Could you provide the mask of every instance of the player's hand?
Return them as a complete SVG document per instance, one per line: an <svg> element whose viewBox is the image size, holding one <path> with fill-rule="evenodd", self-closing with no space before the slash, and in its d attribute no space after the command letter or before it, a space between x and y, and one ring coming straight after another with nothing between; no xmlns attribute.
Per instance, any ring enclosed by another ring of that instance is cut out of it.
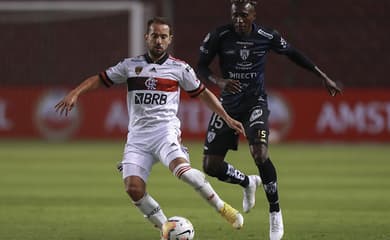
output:
<svg viewBox="0 0 390 240"><path fill-rule="evenodd" d="M66 96L59 102L54 106L56 111L57 112L61 115L65 114L66 117L71 110L72 110L76 103L78 98L78 95L72 92L71 92Z"/></svg>
<svg viewBox="0 0 390 240"><path fill-rule="evenodd" d="M220 89L221 89L227 92L234 94L241 92L241 85L239 81L238 80L228 79L218 78L216 83Z"/></svg>
<svg viewBox="0 0 390 240"><path fill-rule="evenodd" d="M237 134L244 134L242 135L246 136L245 133L244 127L243 127L242 123L230 117L228 117L225 121L229 127L235 130Z"/></svg>
<svg viewBox="0 0 390 240"><path fill-rule="evenodd" d="M326 87L329 94L329 95L334 96L338 95L336 94L341 94L342 92L341 88L333 81L330 78L326 77L325 77L323 81L325 86Z"/></svg>

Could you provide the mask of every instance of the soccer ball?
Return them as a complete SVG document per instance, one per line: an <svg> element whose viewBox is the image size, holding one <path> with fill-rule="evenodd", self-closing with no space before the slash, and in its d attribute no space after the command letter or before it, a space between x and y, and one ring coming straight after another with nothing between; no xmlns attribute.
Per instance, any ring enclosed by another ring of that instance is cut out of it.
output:
<svg viewBox="0 0 390 240"><path fill-rule="evenodd" d="M194 237L195 233L194 228L191 222L187 219L183 217L177 216L173 216L175 217L170 217L167 222L163 224L162 229L162 240L192 240Z"/></svg>

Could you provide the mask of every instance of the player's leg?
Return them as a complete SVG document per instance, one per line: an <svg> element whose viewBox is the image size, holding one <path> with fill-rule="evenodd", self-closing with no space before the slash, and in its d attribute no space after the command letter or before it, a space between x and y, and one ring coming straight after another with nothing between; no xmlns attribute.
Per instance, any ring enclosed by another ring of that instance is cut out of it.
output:
<svg viewBox="0 0 390 240"><path fill-rule="evenodd" d="M247 175L238 169L237 169L231 164L225 161L225 154L218 155L216 154L211 154L205 153L203 157L203 169L206 174L210 176L218 179L225 182L234 184L238 184L244 187L248 186L249 182L249 179ZM208 152L210 151L205 151Z"/></svg>
<svg viewBox="0 0 390 240"><path fill-rule="evenodd" d="M279 202L277 184L277 177L276 170L268 155L268 139L269 133L268 122L269 112L268 108L266 104L259 104L253 108L245 123L246 129L247 137L249 144L250 152L259 171L260 176L262 180L263 186L267 196L268 201L270 205L270 212L279 211Z"/></svg>
<svg viewBox="0 0 390 240"><path fill-rule="evenodd" d="M169 167L173 174L181 180L185 182L195 189L200 195L204 199L216 210L229 222L231 223L234 228L239 229L243 226L243 217L238 211L222 200L210 184L205 178L205 176L202 172L197 169L191 167L190 163L186 159L178 157L169 164Z"/></svg>
<svg viewBox="0 0 390 240"><path fill-rule="evenodd" d="M244 188L243 207L244 212L250 212L248 211L255 206L255 193L257 188L261 183L260 177L256 175L251 175L249 176L233 166L232 164L225 161L225 155L229 149L237 150L239 137L217 114L213 114L209 123L207 135L205 140L203 164L203 169L206 174L210 176L215 177L222 181L233 184L239 184Z"/></svg>
<svg viewBox="0 0 390 240"><path fill-rule="evenodd" d="M264 190L266 194L269 203L270 221L270 240L278 240L282 238L284 231L281 209L280 210L277 182L277 176L276 169L273 164L268 155L268 147L264 144L257 144L253 145L250 145L251 153L259 170L263 183Z"/></svg>
<svg viewBox="0 0 390 240"><path fill-rule="evenodd" d="M163 212L160 206L146 191L146 183L147 175L146 170L134 164L123 164L123 172L124 178L125 190L131 199L133 203L139 210L148 221L149 221L155 226L161 229L162 225L167 221L167 218Z"/></svg>
<svg viewBox="0 0 390 240"><path fill-rule="evenodd" d="M156 147L156 153L163 164L168 167L173 174L181 180L185 182L195 189L203 199L204 199L212 206L237 229L241 228L243 224L243 218L240 213L222 200L212 187L209 182L205 179L205 175L197 169L191 167L187 149L181 145L180 138L180 132L169 131L171 132L166 133L161 142L161 145Z"/></svg>
<svg viewBox="0 0 390 240"><path fill-rule="evenodd" d="M267 105L263 103L259 103L259 105L254 108L248 120L247 138L250 146L250 151L252 156L259 171L263 184L267 199L269 203L270 221L270 240L279 240L283 235L283 222L279 204L279 200L277 184L277 176L276 169L269 157L268 152L268 140L269 132L268 123L269 111Z"/></svg>
<svg viewBox="0 0 390 240"><path fill-rule="evenodd" d="M279 201L277 183L277 176L276 169L272 162L268 156L267 146L263 144L258 144L254 145L250 145L250 150L252 155L259 170L259 172L263 182L263 186L269 203L269 212L279 211L280 207L279 205Z"/></svg>
<svg viewBox="0 0 390 240"><path fill-rule="evenodd" d="M167 217L164 214L158 202L154 200L152 196L147 193L146 189L146 185L152 166L156 161L150 153L138 150L140 149L139 144L144 147L145 151L147 151L147 145L142 141L133 141L130 143L126 144L123 159L121 163L121 168L117 168L121 170L126 192L129 196L132 202L148 221L149 221L155 226L161 229L162 225L167 221ZM140 138L133 138L138 139Z"/></svg>
<svg viewBox="0 0 390 240"><path fill-rule="evenodd" d="M253 108L248 119L247 137L249 144L251 154L259 171L259 173L263 183L263 187L269 204L270 220L270 240L278 240L282 238L284 232L283 223L279 202L277 183L277 174L276 169L269 157L268 150L268 141L269 131L268 122L269 112L267 104L263 102L259 102L258 106Z"/></svg>

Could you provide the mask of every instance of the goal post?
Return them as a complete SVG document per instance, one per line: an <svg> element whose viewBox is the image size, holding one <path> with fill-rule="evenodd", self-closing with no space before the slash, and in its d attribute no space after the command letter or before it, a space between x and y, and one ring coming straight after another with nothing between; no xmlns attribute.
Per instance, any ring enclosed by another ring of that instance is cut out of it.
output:
<svg viewBox="0 0 390 240"><path fill-rule="evenodd" d="M147 7L146 4L141 1L0 1L0 12L5 12L9 13L16 12L54 12L58 11L65 12L107 12L126 11L128 16L128 37L128 56L138 55L144 52L144 42L143 38L146 21L150 12Z"/></svg>

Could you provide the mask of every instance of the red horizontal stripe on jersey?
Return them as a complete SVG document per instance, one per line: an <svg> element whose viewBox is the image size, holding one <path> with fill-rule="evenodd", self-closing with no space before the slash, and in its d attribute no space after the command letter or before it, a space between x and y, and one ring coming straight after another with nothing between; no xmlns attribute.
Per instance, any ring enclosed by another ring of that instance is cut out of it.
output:
<svg viewBox="0 0 390 240"><path fill-rule="evenodd" d="M139 77L131 77L133 78L128 78L127 82L128 84L128 89L129 91L136 90L145 90L156 91L173 92L178 91L179 85L177 81L170 79L161 78Z"/></svg>
<svg viewBox="0 0 390 240"><path fill-rule="evenodd" d="M204 84L201 83L197 89L192 91L188 91L186 92L190 95L189 96L193 98L193 97L197 97L198 95L206 89L204 85Z"/></svg>
<svg viewBox="0 0 390 240"><path fill-rule="evenodd" d="M161 78L154 78L158 81L157 85L157 89L156 90L168 92L173 92L178 91L178 89L179 85L177 81L169 79Z"/></svg>

